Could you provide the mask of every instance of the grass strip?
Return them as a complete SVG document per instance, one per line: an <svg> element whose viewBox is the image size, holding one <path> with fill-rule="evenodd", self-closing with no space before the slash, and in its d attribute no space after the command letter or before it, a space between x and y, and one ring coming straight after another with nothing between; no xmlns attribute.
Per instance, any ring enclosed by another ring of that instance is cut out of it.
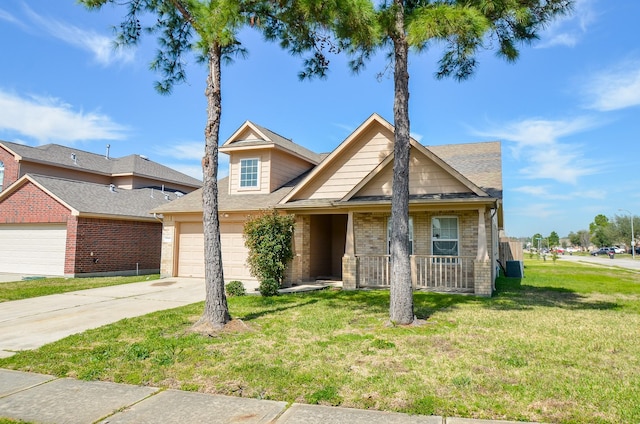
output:
<svg viewBox="0 0 640 424"><path fill-rule="evenodd" d="M421 414L487 419L565 423L603 423L640 422L640 310L640 274L577 264L527 261L524 279L499 278L497 294L491 298L419 292L415 294L415 313L427 324L414 327L388 327L389 291L326 291L265 298L254 296L229 298L234 327L211 338L188 331L203 311L202 303L125 320L0 360L0 367L91 380L101 380L255 398Z"/></svg>

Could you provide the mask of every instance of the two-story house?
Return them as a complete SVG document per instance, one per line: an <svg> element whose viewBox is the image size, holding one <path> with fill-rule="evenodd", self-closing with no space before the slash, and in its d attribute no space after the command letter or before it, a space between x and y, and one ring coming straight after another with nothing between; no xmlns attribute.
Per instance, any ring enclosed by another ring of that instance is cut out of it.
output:
<svg viewBox="0 0 640 424"><path fill-rule="evenodd" d="M202 186L201 181L159 164L139 155L132 155L119 158L110 157L109 149L102 155L54 144L32 147L0 140L0 272L34 275L81 276L159 272L160 262L162 223L148 211Z"/></svg>
<svg viewBox="0 0 640 424"><path fill-rule="evenodd" d="M288 267L287 283L294 284L321 279L342 279L344 289L390 286L389 243L393 164L394 127L375 113L365 121L329 155L319 155L267 129L247 121L221 146L220 151L230 156L229 176L219 181L219 209L224 275L226 281L252 279L246 264L247 251L244 245L243 226L248 216L270 208L295 215L294 258ZM426 146L411 139L410 170L409 230L413 285L417 289L474 293L485 296L491 295L497 271L498 249L498 233L502 226L502 188L500 143L494 142L451 145ZM164 218L161 273L166 276L204 276L204 267L201 190L197 190L182 198L152 210Z"/></svg>

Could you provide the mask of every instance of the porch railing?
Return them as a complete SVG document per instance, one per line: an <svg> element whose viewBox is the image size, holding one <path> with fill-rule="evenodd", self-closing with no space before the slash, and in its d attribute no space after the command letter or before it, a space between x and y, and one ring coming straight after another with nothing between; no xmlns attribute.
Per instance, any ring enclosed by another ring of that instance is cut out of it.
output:
<svg viewBox="0 0 640 424"><path fill-rule="evenodd" d="M389 275L390 271L390 255L356 255L357 261L357 287L388 287L390 283Z"/></svg>
<svg viewBox="0 0 640 424"><path fill-rule="evenodd" d="M421 289L439 291L474 292L474 278L473 257L422 255L411 255L412 282L414 289ZM390 287L390 255L356 255L357 261L357 287Z"/></svg>
<svg viewBox="0 0 640 424"><path fill-rule="evenodd" d="M452 256L414 255L411 257L412 263L412 280L414 288L442 291L472 292L474 289L474 270L473 263L474 257Z"/></svg>

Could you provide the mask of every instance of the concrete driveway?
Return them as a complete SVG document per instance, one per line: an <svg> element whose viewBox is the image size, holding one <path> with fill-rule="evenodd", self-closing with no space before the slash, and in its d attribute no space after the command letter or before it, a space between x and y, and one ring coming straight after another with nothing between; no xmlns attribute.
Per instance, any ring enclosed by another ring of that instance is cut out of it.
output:
<svg viewBox="0 0 640 424"><path fill-rule="evenodd" d="M0 303L0 357L8 357L21 350L30 350L79 332L98 327L126 318L144 315L155 311L169 309L205 300L205 288L204 279L166 278L158 280L85 290L22 300Z"/></svg>

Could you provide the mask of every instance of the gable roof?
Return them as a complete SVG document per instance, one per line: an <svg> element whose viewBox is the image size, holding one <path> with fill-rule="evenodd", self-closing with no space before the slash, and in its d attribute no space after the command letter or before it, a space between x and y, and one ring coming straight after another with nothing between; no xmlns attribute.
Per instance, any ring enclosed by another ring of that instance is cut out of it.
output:
<svg viewBox="0 0 640 424"><path fill-rule="evenodd" d="M320 163L323 159L322 155L316 153L266 128L247 120L223 143L219 150L224 153L241 148L261 146L281 149L310 162L314 164ZM248 131L258 134L259 139L252 139L244 140L239 137Z"/></svg>
<svg viewBox="0 0 640 424"><path fill-rule="evenodd" d="M115 158L88 152L56 144L50 144L34 147L4 141L0 141L0 145L13 154L19 159L63 168L79 170L90 173L114 176L134 175L195 187L202 187L202 181L135 154L119 158Z"/></svg>
<svg viewBox="0 0 640 424"><path fill-rule="evenodd" d="M300 181L300 176L274 191L267 194L229 194L228 186L229 182L229 176L218 181L218 208L219 212L245 211L251 210L253 211L271 208L278 204L284 196L292 190L296 183ZM202 195L202 188L185 195L176 201L164 204L150 211L152 213L160 213L199 212L203 212Z"/></svg>
<svg viewBox="0 0 640 424"><path fill-rule="evenodd" d="M445 171L460 184L477 197L493 197L497 195L501 198L501 168L499 143L493 143L489 150L483 155L473 155L473 151L467 147L448 149L440 149L441 154L446 155L448 160L441 158L432 147L423 146L411 137L411 148L419 152ZM369 128L377 126L391 134L396 130L391 124L379 115L374 113L339 145L336 149L281 201L281 205L293 205L296 194L301 193L313 184L314 179L318 179L325 169L329 169L336 162L344 160L344 156ZM347 194L334 201L346 202L355 197L360 189L368 182L385 169L392 166L393 151L375 161L370 161L368 170L357 183L347 190ZM487 159L483 164L484 173L473 169L479 156ZM494 185L496 189L490 192L475 182L479 180L483 183ZM295 201L296 205L305 206L311 200L316 201L320 199L299 199ZM491 150L497 148L498 161L492 163L490 159L495 159L495 154L491 154ZM466 195L458 197L465 198L470 198ZM441 195L448 193L437 193ZM483 143L474 143L478 145Z"/></svg>
<svg viewBox="0 0 640 424"><path fill-rule="evenodd" d="M313 208L328 208L339 205L372 203L377 204L388 204L390 196L381 195L369 196L361 194L361 189L383 172L390 169L393 163L393 152L378 152L378 160L368 163L369 168L356 183L341 196L333 198L308 198L292 201L293 197L313 182L314 178L339 160L340 156L348 153L350 148L365 131L377 125L383 133L393 134L395 128L377 114L373 114L362 124L333 151L327 155L319 155L323 159L316 167L269 194L230 194L228 190L229 178L227 177L218 181L219 192L218 211L233 211L256 210L274 207L282 209ZM437 203L443 201L454 203L480 202L485 203L501 199L502 191L501 146L499 142L488 142L435 146L423 146L412 138L410 141L413 151L439 168L444 175L460 187L459 192L448 193L416 194L410 196L410 203ZM185 213L202 211L202 189L192 192L177 201L159 207L151 211L155 213ZM241 127L225 144L237 143L240 148L273 144L265 139L245 141L233 140L246 130L263 133L265 129L247 121Z"/></svg>
<svg viewBox="0 0 640 424"><path fill-rule="evenodd" d="M433 152L439 157L476 184L493 197L502 198L502 166L501 143L497 141L486 142L430 146L426 147Z"/></svg>
<svg viewBox="0 0 640 424"><path fill-rule="evenodd" d="M137 189L116 189L112 192L109 185L98 184L32 174L27 174L21 178L0 194L0 202L30 182L70 209L73 215L142 220L155 220L149 213L149 210L168 203L178 197L176 194L167 191L163 192L149 188Z"/></svg>

